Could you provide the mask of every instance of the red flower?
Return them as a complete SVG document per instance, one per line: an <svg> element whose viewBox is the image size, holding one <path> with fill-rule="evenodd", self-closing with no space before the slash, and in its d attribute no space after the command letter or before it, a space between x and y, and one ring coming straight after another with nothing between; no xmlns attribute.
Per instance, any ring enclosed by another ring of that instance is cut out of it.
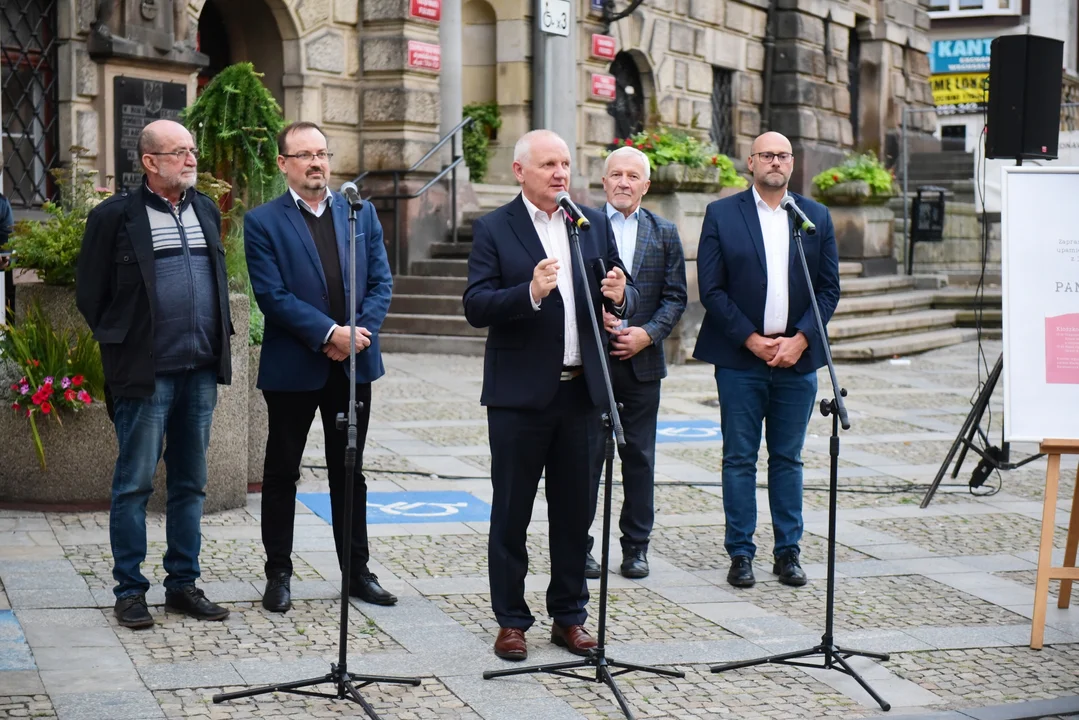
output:
<svg viewBox="0 0 1079 720"><path fill-rule="evenodd" d="M45 400L46 395L45 397L40 392L33 394L32 400L33 404L37 405L41 405Z"/></svg>
<svg viewBox="0 0 1079 720"><path fill-rule="evenodd" d="M71 402L75 399L76 395L75 391L69 388L64 393L64 398L66 402Z"/></svg>
<svg viewBox="0 0 1079 720"><path fill-rule="evenodd" d="M832 178L834 182L839 182L840 180L840 178L838 174L834 174L833 173Z"/></svg>
<svg viewBox="0 0 1079 720"><path fill-rule="evenodd" d="M41 411L45 414L49 414L52 408L51 404L47 402L41 403Z"/></svg>
<svg viewBox="0 0 1079 720"><path fill-rule="evenodd" d="M20 409L20 405L16 402L14 403L12 403L12 409L17 411L18 410Z"/></svg>
<svg viewBox="0 0 1079 720"><path fill-rule="evenodd" d="M75 387L79 387L83 382L85 378L81 375L75 375L71 380L71 384Z"/></svg>
<svg viewBox="0 0 1079 720"><path fill-rule="evenodd" d="M30 362L34 367L36 367L40 366L40 361L36 359L31 359Z"/></svg>
<svg viewBox="0 0 1079 720"><path fill-rule="evenodd" d="M77 399L87 405L91 404L92 399L88 392L84 390L80 390L76 395Z"/></svg>

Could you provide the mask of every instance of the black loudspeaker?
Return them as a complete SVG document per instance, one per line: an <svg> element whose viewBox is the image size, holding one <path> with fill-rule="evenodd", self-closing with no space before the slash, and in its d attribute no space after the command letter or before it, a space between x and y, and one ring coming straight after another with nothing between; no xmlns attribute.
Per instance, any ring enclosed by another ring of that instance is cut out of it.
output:
<svg viewBox="0 0 1079 720"><path fill-rule="evenodd" d="M1058 158L1058 146L1062 87L1063 41L1031 35L1003 35L992 41L987 122L986 158L1053 159Z"/></svg>

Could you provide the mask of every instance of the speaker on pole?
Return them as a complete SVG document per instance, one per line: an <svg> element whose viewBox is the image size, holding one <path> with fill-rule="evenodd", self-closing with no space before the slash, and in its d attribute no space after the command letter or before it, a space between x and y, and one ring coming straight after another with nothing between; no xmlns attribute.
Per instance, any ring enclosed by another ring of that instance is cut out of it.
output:
<svg viewBox="0 0 1079 720"><path fill-rule="evenodd" d="M1017 159L1057 159L1058 149L1063 59L1063 41L1032 35L1004 35L992 40L987 118L986 157Z"/></svg>

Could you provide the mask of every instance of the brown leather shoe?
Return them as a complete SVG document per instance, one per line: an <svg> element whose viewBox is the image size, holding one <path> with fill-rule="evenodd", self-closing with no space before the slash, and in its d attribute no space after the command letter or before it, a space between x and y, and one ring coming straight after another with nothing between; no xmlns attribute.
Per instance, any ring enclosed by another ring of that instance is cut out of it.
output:
<svg viewBox="0 0 1079 720"><path fill-rule="evenodd" d="M527 649L524 630L517 628L500 628L494 647L494 651L497 657L512 661L521 661L527 659Z"/></svg>
<svg viewBox="0 0 1079 720"><path fill-rule="evenodd" d="M595 639L590 636L583 625L574 625L564 628L557 623L552 623L551 642L558 646L567 648L571 653L581 656L587 656L590 650L594 649L598 644Z"/></svg>

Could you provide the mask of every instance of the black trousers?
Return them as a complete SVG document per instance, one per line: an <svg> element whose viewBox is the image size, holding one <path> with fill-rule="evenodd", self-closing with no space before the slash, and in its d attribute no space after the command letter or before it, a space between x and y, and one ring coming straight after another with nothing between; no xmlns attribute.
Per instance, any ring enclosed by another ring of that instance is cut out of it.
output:
<svg viewBox="0 0 1079 720"><path fill-rule="evenodd" d="M622 476L624 499L619 521L623 554L632 549L647 550L654 521L654 481L657 422L660 400L661 380L642 382L636 378L630 362L612 359L610 366L612 382L616 401L623 406L620 414L626 442L618 451L622 464ZM595 516L598 500L598 490L603 478L606 435L604 436L594 461L593 486L590 522ZM590 535L588 546L589 553L595 541Z"/></svg>
<svg viewBox="0 0 1079 720"><path fill-rule="evenodd" d="M529 628L535 620L524 598L525 580L528 569L526 535L540 478L544 472L550 536L551 577L546 596L547 613L561 626L584 624L588 594L584 571L589 518L590 467L601 432L600 414L591 401L583 375L575 379L562 382L554 401L544 410L488 408L489 439L491 448L493 497L489 541L489 575L493 611L501 627Z"/></svg>
<svg viewBox="0 0 1079 720"><path fill-rule="evenodd" d="M333 532L339 564L343 561L344 539L341 532L345 512L352 512L351 574L355 579L360 572L366 572L369 556L366 522L366 481L361 471L364 447L370 419L371 383L356 384L356 399L363 404L357 415L358 445L352 508L344 507L345 481L344 455L347 443L347 432L336 428L336 415L348 411L349 379L342 365L338 364L331 369L326 385L321 390L300 392L263 391L268 410L268 436L263 478L262 521L262 539L267 555L265 569L267 576L279 572L292 573L291 555L293 544L296 489L304 449L316 409L320 411L325 435L325 452L328 471Z"/></svg>

